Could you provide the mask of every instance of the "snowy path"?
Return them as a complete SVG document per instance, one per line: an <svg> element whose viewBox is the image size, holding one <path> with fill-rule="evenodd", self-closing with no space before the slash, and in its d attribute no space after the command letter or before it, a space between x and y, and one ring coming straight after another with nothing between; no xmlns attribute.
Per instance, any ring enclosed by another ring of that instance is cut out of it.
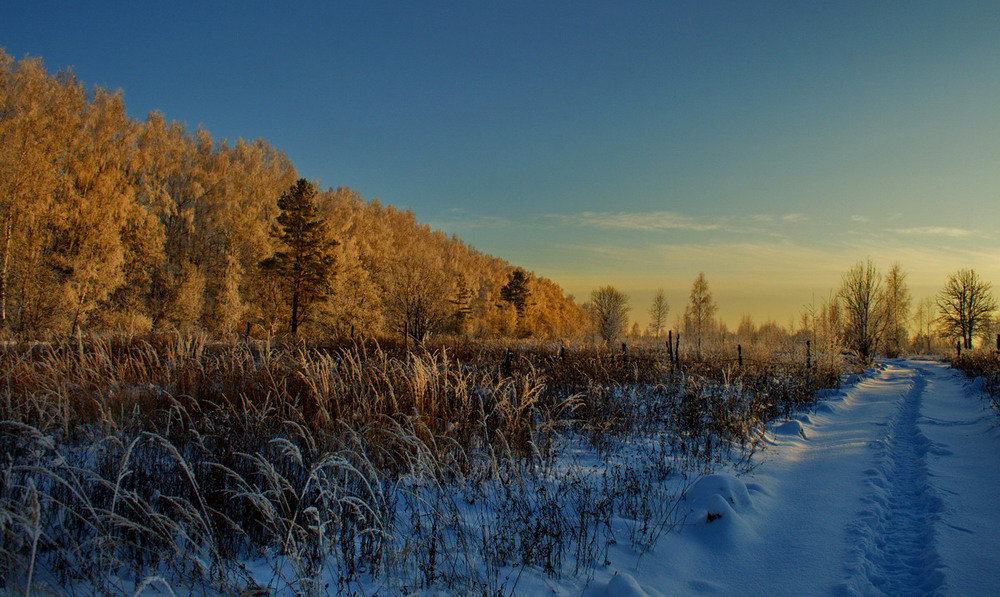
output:
<svg viewBox="0 0 1000 597"><path fill-rule="evenodd" d="M879 590L891 594L923 595L933 593L942 587L943 580L940 557L936 549L935 528L943 503L930 481L926 454L935 448L919 428L920 410L927 384L922 369L894 369L885 375L906 380L912 384L889 423L886 437L874 443L878 466L867 471L870 494L863 499L864 506L849 535L854 543L853 557L849 559L849 580L844 587L845 592L853 594L868 594Z"/></svg>
<svg viewBox="0 0 1000 597"><path fill-rule="evenodd" d="M1000 595L1000 436L996 416L960 374L939 363L915 360L890 361L859 382L826 398L812 413L778 426L756 472L744 478L750 499L740 498L742 485L723 475L711 478L689 498L691 513L681 532L668 536L637 565L621 552L586 590L588 595L621 594L858 595ZM707 523L706 512L722 513L723 517Z"/></svg>

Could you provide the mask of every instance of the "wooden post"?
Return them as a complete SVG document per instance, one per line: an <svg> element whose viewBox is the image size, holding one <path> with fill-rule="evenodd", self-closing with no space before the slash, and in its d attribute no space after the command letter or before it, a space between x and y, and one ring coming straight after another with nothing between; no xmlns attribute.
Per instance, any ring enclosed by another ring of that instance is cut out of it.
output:
<svg viewBox="0 0 1000 597"><path fill-rule="evenodd" d="M673 365L673 335L672 330L668 330L667 348L668 354L668 361ZM998 345L1000 345L1000 335L998 335Z"/></svg>
<svg viewBox="0 0 1000 597"><path fill-rule="evenodd" d="M679 330L675 337L675 349L674 351L675 365L679 367L680 363L679 343L680 339L680 334Z"/></svg>
<svg viewBox="0 0 1000 597"><path fill-rule="evenodd" d="M250 336L251 328L252 323L248 321L246 325L245 335L245 339L244 340L245 344L249 344L249 340ZM1000 335L998 335L998 346L1000 346Z"/></svg>
<svg viewBox="0 0 1000 597"><path fill-rule="evenodd" d="M510 348L507 348L503 360L501 364L501 372L504 377L508 376L510 372L511 363L512 359L512 353Z"/></svg>
<svg viewBox="0 0 1000 597"><path fill-rule="evenodd" d="M626 342L623 341L621 344L621 353L623 357L627 356L627 346Z"/></svg>
<svg viewBox="0 0 1000 597"><path fill-rule="evenodd" d="M559 352L559 356L560 360L565 360L566 350L566 348L564 344L560 345Z"/></svg>
<svg viewBox="0 0 1000 597"><path fill-rule="evenodd" d="M740 343L737 345L738 359L738 367L741 368L743 367L742 351L742 347Z"/></svg>
<svg viewBox="0 0 1000 597"><path fill-rule="evenodd" d="M807 369L811 369L811 341L807 339L806 344L806 363Z"/></svg>
<svg viewBox="0 0 1000 597"><path fill-rule="evenodd" d="M960 341L956 343L956 347L957 357L955 358L960 358L961 356L962 345L961 341Z"/></svg>

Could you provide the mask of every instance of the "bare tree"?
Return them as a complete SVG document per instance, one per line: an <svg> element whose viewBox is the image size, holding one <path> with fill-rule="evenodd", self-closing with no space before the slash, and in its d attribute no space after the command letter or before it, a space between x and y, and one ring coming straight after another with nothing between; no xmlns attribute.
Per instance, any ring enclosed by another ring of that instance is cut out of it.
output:
<svg viewBox="0 0 1000 597"><path fill-rule="evenodd" d="M991 284L982 280L973 269L962 269L948 277L947 283L937 296L937 304L939 311L938 321L945 336L962 340L964 349L972 348L973 338L988 327L991 315L998 307L991 291Z"/></svg>
<svg viewBox="0 0 1000 597"><path fill-rule="evenodd" d="M693 284L684 316L685 330L689 338L693 337L700 352L703 337L714 329L714 318L718 308L713 299L703 272L700 272Z"/></svg>
<svg viewBox="0 0 1000 597"><path fill-rule="evenodd" d="M913 321L916 331L914 339L914 349L923 351L929 353L931 348L931 338L935 321L935 301L928 297L926 297L918 303L914 314Z"/></svg>
<svg viewBox="0 0 1000 597"><path fill-rule="evenodd" d="M860 261L843 275L840 295L843 308L845 342L847 347L854 352L862 363L868 364L874 359L884 324L885 311L881 277L872 261Z"/></svg>
<svg viewBox="0 0 1000 597"><path fill-rule="evenodd" d="M622 336L626 326L630 309L628 296L610 285L599 288L591 293L591 312L597 332L605 342L610 344Z"/></svg>
<svg viewBox="0 0 1000 597"><path fill-rule="evenodd" d="M907 273L903 271L900 263L894 263L885 276L884 280L882 301L884 312L883 326L884 324L883 345L885 354L890 357L897 357L908 343L908 334L907 325L912 300L906 281Z"/></svg>
<svg viewBox="0 0 1000 597"><path fill-rule="evenodd" d="M663 288L657 290L650 308L649 313L650 320L649 325L649 331L655 338L659 338L666 324L666 321L670 308L669 304L665 297Z"/></svg>

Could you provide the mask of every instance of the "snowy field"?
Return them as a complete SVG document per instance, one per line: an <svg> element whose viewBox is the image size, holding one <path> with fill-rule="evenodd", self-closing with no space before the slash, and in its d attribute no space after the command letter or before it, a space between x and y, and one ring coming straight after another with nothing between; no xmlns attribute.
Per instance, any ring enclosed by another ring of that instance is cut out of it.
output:
<svg viewBox="0 0 1000 597"><path fill-rule="evenodd" d="M741 478L720 474L704 478L687 494L687 517L679 532L666 536L637 563L634 554L617 551L589 585L523 582L517 590L525 594L648 595L710 594L741 595L1000 595L1000 511L994 502L1000 489L1000 430L987 403L963 375L938 362L915 360L887 361L855 383L829 394L812 412L773 427L768 450L758 456L758 468Z"/></svg>
<svg viewBox="0 0 1000 597"><path fill-rule="evenodd" d="M163 437L145 431L124 444L114 436L92 447L61 446L27 425L4 424L9 457L29 463L4 469L4 555L14 558L0 592L26 586L62 594L232 594L296 594L687 595L1000 595L1000 512L992 502L1000 489L1000 427L981 384L935 360L887 360L863 375L846 377L839 390L821 390L815 405L763 427L746 423L778 399L782 384L751 392L741 381L726 385L682 377L676 386L624 383L596 396L589 407L605 406L592 421L629 422L616 432L559 421L531 431L529 446L545 448L531 458L496 455L496 448L463 446L449 453L469 459L462 467L419 452L408 473L380 474L367 454L381 443L319 456L307 432L248 443L252 438L224 437L226 446L245 445L246 471L199 461L191 443L180 453ZM213 529L208 503L239 516L248 539ZM455 369L439 363L433 388L455 388ZM401 428L402 453L422 444ZM218 469L230 484L210 491L205 483L219 482ZM412 372L392 370L402 379L416 377Z"/></svg>

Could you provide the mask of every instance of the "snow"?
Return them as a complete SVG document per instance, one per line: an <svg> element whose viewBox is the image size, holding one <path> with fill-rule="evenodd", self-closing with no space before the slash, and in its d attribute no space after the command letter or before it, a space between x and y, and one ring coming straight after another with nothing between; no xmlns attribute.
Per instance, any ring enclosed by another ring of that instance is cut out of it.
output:
<svg viewBox="0 0 1000 597"><path fill-rule="evenodd" d="M606 561L590 574L550 577L535 567L500 569L498 584L506 594L656 597L667 595L920 595L932 594L1000 595L1000 465L1000 430L997 416L981 394L981 387L940 362L913 359L886 361L878 367L845 380L840 390L824 391L813 411L773 424L749 474L721 470L678 487L678 525L643 553L626 539L625 522L616 518L611 533L620 539L607 547ZM575 456L573 466L598 468L600 455L586 451ZM359 594L392 592L384 586L357 586ZM271 563L258 562L262 570Z"/></svg>
<svg viewBox="0 0 1000 597"><path fill-rule="evenodd" d="M774 425L754 473L741 478L722 473L703 477L688 490L683 501L688 515L679 532L666 535L653 550L636 561L635 555L612 551L611 563L597 574L584 595L736 594L741 595L900 595L921 594L1000 595L1000 509L995 502L1000 492L1000 431L995 414L971 383L942 363L917 360L894 360L853 379L841 391L827 392L813 412ZM571 581L549 589L558 594L574 594Z"/></svg>

